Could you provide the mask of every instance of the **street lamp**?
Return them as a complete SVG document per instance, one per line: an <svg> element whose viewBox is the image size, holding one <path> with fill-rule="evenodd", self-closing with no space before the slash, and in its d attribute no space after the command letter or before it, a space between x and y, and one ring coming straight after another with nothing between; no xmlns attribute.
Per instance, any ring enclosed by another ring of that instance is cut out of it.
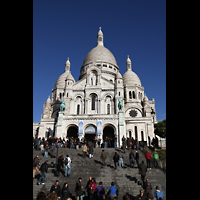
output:
<svg viewBox="0 0 200 200"><path fill-rule="evenodd" d="M155 113L153 109L152 108L151 114L153 117L153 128L154 126L154 119ZM156 137L155 133L154 133L154 137ZM154 129L152 130L154 131Z"/></svg>

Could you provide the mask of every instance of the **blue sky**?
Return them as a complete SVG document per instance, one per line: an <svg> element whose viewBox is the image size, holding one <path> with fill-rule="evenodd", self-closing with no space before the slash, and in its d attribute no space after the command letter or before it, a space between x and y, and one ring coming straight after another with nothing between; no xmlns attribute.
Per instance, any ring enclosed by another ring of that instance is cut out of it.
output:
<svg viewBox="0 0 200 200"><path fill-rule="evenodd" d="M51 91L54 87L57 79L65 71L65 63L68 57L71 63L71 73L77 82L80 74L80 69L87 54L90 50L96 46L99 27L102 27L102 31L104 35L104 46L112 52L116 59L122 75L126 72L126 63L127 55L129 55L132 62L132 69L139 77L149 100L155 98L156 108L157 120L162 120L166 118L166 0L103 0L99 1L95 0L33 0L33 122L40 122L44 104L49 96L51 97Z"/></svg>

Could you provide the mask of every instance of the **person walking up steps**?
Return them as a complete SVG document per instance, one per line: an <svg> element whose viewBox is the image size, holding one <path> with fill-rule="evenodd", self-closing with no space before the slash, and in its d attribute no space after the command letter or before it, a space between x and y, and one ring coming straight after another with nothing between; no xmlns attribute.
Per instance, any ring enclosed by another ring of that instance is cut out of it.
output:
<svg viewBox="0 0 200 200"><path fill-rule="evenodd" d="M116 187L114 182L111 182L111 187L109 188L110 198L111 200L115 199L113 198L118 195L118 188Z"/></svg>
<svg viewBox="0 0 200 200"><path fill-rule="evenodd" d="M107 156L105 152L104 151L103 149L100 157L100 158L102 161L102 165L105 166L106 165L105 161L107 158Z"/></svg>
<svg viewBox="0 0 200 200"><path fill-rule="evenodd" d="M102 182L100 180L99 185L97 188L97 200L103 200L103 196L105 193L105 189Z"/></svg>
<svg viewBox="0 0 200 200"><path fill-rule="evenodd" d="M119 155L119 168L121 168L122 167L123 169L123 156L121 152L121 150L118 155Z"/></svg>
<svg viewBox="0 0 200 200"><path fill-rule="evenodd" d="M141 176L141 178L144 186L144 181L146 174L147 170L147 166L143 163L145 162L143 160L141 165L140 163L139 169L139 173Z"/></svg>
<svg viewBox="0 0 200 200"><path fill-rule="evenodd" d="M65 177L68 176L69 177L71 170L71 160L69 156L70 155L66 155L66 157L64 161L65 165Z"/></svg>
<svg viewBox="0 0 200 200"><path fill-rule="evenodd" d="M160 190L159 186L156 186L156 191L154 193L156 200L159 200L159 198L164 198L165 197L162 191Z"/></svg>

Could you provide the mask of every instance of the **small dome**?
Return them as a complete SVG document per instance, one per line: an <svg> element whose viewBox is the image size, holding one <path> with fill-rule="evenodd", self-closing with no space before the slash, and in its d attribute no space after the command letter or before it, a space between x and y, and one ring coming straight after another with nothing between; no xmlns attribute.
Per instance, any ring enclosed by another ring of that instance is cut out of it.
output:
<svg viewBox="0 0 200 200"><path fill-rule="evenodd" d="M64 90L65 85L65 81L66 79L71 80L75 82L75 80L73 76L72 77L71 72L67 71L65 71L57 80L55 86L55 88L63 88Z"/></svg>
<svg viewBox="0 0 200 200"><path fill-rule="evenodd" d="M147 95L146 97L146 93L143 99L144 102L148 102L149 101Z"/></svg>
<svg viewBox="0 0 200 200"><path fill-rule="evenodd" d="M116 78L118 79L122 79L122 74L121 76L120 72L117 72L117 74Z"/></svg>
<svg viewBox="0 0 200 200"><path fill-rule="evenodd" d="M135 74L132 70L128 70L124 73L123 78L123 82L125 86L125 84L128 85L136 85L141 86L141 82L139 78L136 73Z"/></svg>
<svg viewBox="0 0 200 200"><path fill-rule="evenodd" d="M71 73L69 73L66 79L67 80L73 80L71 81L75 82L75 80Z"/></svg>

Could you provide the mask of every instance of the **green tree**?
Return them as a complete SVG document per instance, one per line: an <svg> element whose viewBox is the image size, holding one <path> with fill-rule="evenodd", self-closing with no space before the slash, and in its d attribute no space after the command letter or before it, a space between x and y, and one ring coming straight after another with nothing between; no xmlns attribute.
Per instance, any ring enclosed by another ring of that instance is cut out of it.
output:
<svg viewBox="0 0 200 200"><path fill-rule="evenodd" d="M154 129L155 127L154 132L155 134L163 138L167 137L166 136L166 119L164 119L164 120L159 122L156 124L154 124Z"/></svg>

